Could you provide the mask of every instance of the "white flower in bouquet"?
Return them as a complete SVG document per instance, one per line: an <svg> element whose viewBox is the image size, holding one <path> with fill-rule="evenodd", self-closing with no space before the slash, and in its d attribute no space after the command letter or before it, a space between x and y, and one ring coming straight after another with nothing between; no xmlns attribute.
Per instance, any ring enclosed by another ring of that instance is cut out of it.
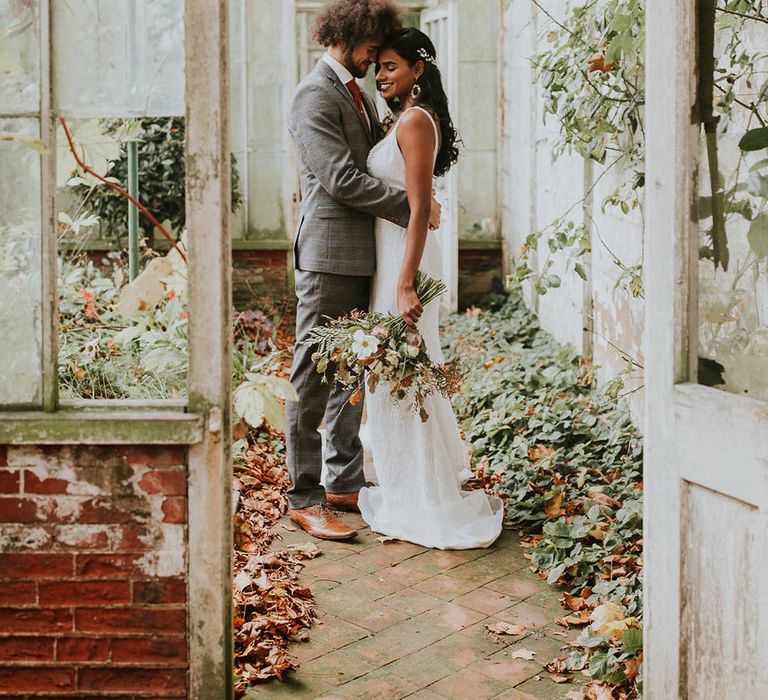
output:
<svg viewBox="0 0 768 700"><path fill-rule="evenodd" d="M415 358L418 356L420 351L418 346L407 343L404 343L404 350L410 357Z"/></svg>
<svg viewBox="0 0 768 700"><path fill-rule="evenodd" d="M412 345L416 347L420 347L422 339L420 332L414 328L408 328L405 333L406 341L409 345Z"/></svg>
<svg viewBox="0 0 768 700"><path fill-rule="evenodd" d="M379 343L378 339L372 335L368 335L363 330L359 329L353 334L353 339L352 350L359 359L365 359L369 357L377 351Z"/></svg>

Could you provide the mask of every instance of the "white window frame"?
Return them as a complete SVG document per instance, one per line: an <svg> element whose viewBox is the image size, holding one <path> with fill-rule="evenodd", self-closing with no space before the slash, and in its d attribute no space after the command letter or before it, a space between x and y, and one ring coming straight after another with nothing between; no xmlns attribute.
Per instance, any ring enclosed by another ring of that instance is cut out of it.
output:
<svg viewBox="0 0 768 700"><path fill-rule="evenodd" d="M189 245L188 293L189 323L188 401L58 401L57 342L58 332L55 203L55 116L52 105L50 0L39 0L41 97L39 113L41 137L49 152L41 157L42 252L39 260L42 282L42 399L39 405L0 411L0 445L40 445L179 444L188 446L188 587L189 698L232 698L231 550L232 546L230 432L231 390L231 274L229 138L228 0L185 0L186 216Z"/></svg>

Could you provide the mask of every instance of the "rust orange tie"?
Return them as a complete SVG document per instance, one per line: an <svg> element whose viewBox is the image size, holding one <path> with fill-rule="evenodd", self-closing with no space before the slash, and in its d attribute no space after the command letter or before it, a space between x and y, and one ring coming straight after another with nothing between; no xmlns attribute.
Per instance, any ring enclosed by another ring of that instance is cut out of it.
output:
<svg viewBox="0 0 768 700"><path fill-rule="evenodd" d="M353 97L361 114L364 118L364 120L366 115L361 95L361 91L355 79L353 79L346 84L346 86Z"/></svg>

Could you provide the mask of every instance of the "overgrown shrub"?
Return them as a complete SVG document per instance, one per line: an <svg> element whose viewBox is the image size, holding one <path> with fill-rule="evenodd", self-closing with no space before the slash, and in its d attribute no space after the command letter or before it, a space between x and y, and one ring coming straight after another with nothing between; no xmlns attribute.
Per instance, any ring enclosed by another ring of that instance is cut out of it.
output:
<svg viewBox="0 0 768 700"><path fill-rule="evenodd" d="M59 387L62 398L111 399L144 399L177 398L186 395L188 354L186 301L183 293L171 289L156 306L139 311L129 320L119 312L117 306L120 295L128 281L127 263L124 254L112 253L98 265L84 257L59 259ZM263 362L274 346L273 339L285 346L285 339L277 339L278 326L282 312L265 302L262 309L237 315L234 320L233 377L235 383L243 381L248 373L271 371Z"/></svg>
<svg viewBox="0 0 768 700"><path fill-rule="evenodd" d="M132 131L136 131L138 139L138 161L139 201L147 207L160 222L168 221L173 230L180 231L185 225L185 169L184 146L185 130L184 119L179 117L163 118L145 118L130 126ZM97 186L88 198L88 206L91 213L99 216L107 235L121 240L127 237L127 202L119 193L105 186ZM108 174L127 189L128 164L127 151L124 142L122 154L114 163ZM239 176L234 155L231 162L232 182L232 212L236 211L242 202ZM126 127L126 121L121 119L108 122L108 132L118 136ZM74 188L75 195L86 197L91 185L83 184ZM147 222L140 219L140 225L147 231Z"/></svg>

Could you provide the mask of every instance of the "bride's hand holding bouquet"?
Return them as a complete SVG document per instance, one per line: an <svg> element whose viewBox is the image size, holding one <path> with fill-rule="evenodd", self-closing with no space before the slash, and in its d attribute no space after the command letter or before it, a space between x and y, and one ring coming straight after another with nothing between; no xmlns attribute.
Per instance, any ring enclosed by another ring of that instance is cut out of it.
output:
<svg viewBox="0 0 768 700"><path fill-rule="evenodd" d="M356 311L339 319L331 319L327 325L314 327L303 344L317 348L311 357L318 370L335 387L356 388L349 402L356 404L362 399L365 385L372 394L381 382L386 383L393 400L409 400L414 411L418 412L423 422L429 418L424 406L426 398L435 391L447 397L456 392L461 382L461 373L456 363L439 366L429 358L422 336L413 323L419 318L410 312L406 314L407 320L401 316ZM410 305L414 310L425 306L447 289L443 283L420 272L416 275L414 291L418 301Z"/></svg>

